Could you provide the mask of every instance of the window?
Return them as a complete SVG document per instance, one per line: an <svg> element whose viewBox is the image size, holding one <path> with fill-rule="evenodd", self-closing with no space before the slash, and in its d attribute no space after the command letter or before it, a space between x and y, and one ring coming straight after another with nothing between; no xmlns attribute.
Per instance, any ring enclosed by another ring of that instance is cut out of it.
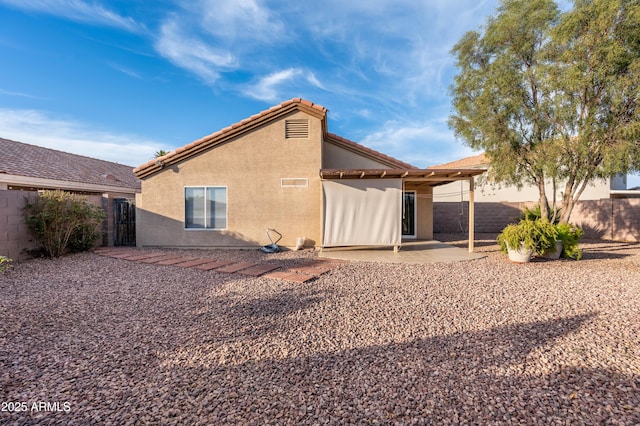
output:
<svg viewBox="0 0 640 426"><path fill-rule="evenodd" d="M227 229L227 187L185 187L185 228L190 229Z"/></svg>

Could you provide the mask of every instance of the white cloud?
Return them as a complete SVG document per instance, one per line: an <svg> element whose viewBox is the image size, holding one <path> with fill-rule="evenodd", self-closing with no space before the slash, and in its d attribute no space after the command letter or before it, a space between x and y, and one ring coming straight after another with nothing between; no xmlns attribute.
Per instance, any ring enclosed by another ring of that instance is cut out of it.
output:
<svg viewBox="0 0 640 426"><path fill-rule="evenodd" d="M167 148L160 142L144 139L134 135L115 134L95 129L91 129L88 125L71 120L54 117L45 112L34 110L0 109L0 121L1 137L29 144L41 146L86 156L133 166L141 165L153 158L155 151Z"/></svg>
<svg viewBox="0 0 640 426"><path fill-rule="evenodd" d="M43 98L33 95L26 93L7 90L0 88L0 95L4 95L8 96L35 99L43 99Z"/></svg>
<svg viewBox="0 0 640 426"><path fill-rule="evenodd" d="M237 67L237 60L232 54L224 50L212 48L201 39L183 34L179 23L174 20L168 20L163 24L155 47L160 54L176 65L185 69L195 74L206 83L211 85L218 79L221 71L225 70L229 70Z"/></svg>
<svg viewBox="0 0 640 426"><path fill-rule="evenodd" d="M294 87L297 88L307 83L317 88L322 88L322 84L317 79L313 73L299 68L289 68L287 69L275 72L259 79L257 83L249 86L244 92L246 95L259 100L270 102L281 100L280 90L283 85L287 84L287 91Z"/></svg>
<svg viewBox="0 0 640 426"><path fill-rule="evenodd" d="M107 64L110 67L124 74L137 79L142 79L142 76L137 72L126 67L113 62L108 61Z"/></svg>
<svg viewBox="0 0 640 426"><path fill-rule="evenodd" d="M256 0L237 0L231 1L209 0L202 0L196 3L196 13L202 17L202 26L204 30L213 35L228 40L251 40L271 43L281 38L284 32L284 24L275 17L275 13L263 6Z"/></svg>
<svg viewBox="0 0 640 426"><path fill-rule="evenodd" d="M367 146L419 167L426 167L444 163L475 154L472 149L455 140L454 136L447 128L445 120L431 120L419 123L392 121L387 122L378 130L364 137L361 143Z"/></svg>
<svg viewBox="0 0 640 426"><path fill-rule="evenodd" d="M96 3L89 4L80 0L0 0L0 3L17 8L39 12L61 17L70 20L90 23L114 27L126 30L132 32L141 32L146 29L132 18L123 16L111 11Z"/></svg>

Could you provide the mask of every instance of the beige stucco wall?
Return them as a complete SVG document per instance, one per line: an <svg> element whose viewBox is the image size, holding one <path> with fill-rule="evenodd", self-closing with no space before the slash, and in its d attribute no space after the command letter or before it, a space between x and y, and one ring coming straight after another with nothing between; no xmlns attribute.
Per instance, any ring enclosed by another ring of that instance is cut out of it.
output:
<svg viewBox="0 0 640 426"><path fill-rule="evenodd" d="M425 185L414 185L409 182L405 184L405 190L410 191L408 190L416 191L417 210L416 215L416 238L422 240L429 240L433 239L433 188Z"/></svg>
<svg viewBox="0 0 640 426"><path fill-rule="evenodd" d="M388 166L357 154L334 144L326 141L323 145L322 152L323 158L322 160L323 164L322 168L331 169L375 169L388 168Z"/></svg>
<svg viewBox="0 0 640 426"><path fill-rule="evenodd" d="M506 202L523 202L536 201L540 198L537 186L525 185L519 189L515 186L499 185L487 183L483 175L475 179L476 184L474 196L475 202L493 202L497 203ZM462 186L460 182L455 182L437 187L434 192L434 200L437 202L460 202L462 192L462 201L468 201L468 197L469 185L467 181L462 181ZM611 185L609 180L598 180L588 185L580 198L582 200L597 200L605 198L609 198L610 194ZM558 190L556 194L556 199L561 202L563 186L558 184ZM551 202L552 199L552 184L546 185L547 196ZM619 186L619 180L616 179L614 182Z"/></svg>
<svg viewBox="0 0 640 426"><path fill-rule="evenodd" d="M170 167L143 180L142 191L136 198L137 214L137 246L228 247L254 247L269 243L265 232L266 228L274 228L284 236L279 244L286 246L295 246L297 237L305 237L313 243L319 244L321 240L321 185L320 181L322 121L299 110L246 134ZM185 186L227 186L227 230L197 230L184 228L184 190ZM304 118L310 121L310 137L306 139L285 139L285 121L289 118ZM281 187L281 178L308 178L308 187Z"/></svg>

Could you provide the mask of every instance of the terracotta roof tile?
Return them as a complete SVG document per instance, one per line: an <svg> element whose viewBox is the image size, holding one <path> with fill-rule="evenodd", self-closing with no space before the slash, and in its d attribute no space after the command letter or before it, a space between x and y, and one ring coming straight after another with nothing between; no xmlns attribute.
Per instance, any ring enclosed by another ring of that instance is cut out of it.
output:
<svg viewBox="0 0 640 426"><path fill-rule="evenodd" d="M147 174L153 173L153 168L158 168L158 164L165 162L179 161L185 157L183 155L177 156L186 151L197 150L201 144L206 144L215 143L217 139L233 133L252 123L291 105L300 104L314 109L323 115L326 114L326 109L320 105L314 103L300 98L294 98L283 102L259 113L233 124L182 147L170 152L166 155L149 161L135 168L134 173L143 177ZM151 171L146 170L151 168Z"/></svg>
<svg viewBox="0 0 640 426"><path fill-rule="evenodd" d="M317 110L324 117L327 110L322 106L300 98L294 98L269 108L197 140L175 150L164 156L154 159L135 168L134 171L139 176L143 177L154 172L155 169L160 169L159 163L169 163L182 160L189 155L189 151L199 152L201 144L205 146L213 144L220 138L224 138L227 134L232 134L251 124L284 108L290 107L292 105L299 104ZM417 169L414 165L409 164L357 143L331 133L327 133L326 136L339 144L345 145L356 151L370 156L383 163L395 168Z"/></svg>
<svg viewBox="0 0 640 426"><path fill-rule="evenodd" d="M490 161L484 152L480 154L475 156L467 157L451 162L439 165L431 166L430 165L429 169L460 169L479 168L486 169L488 166Z"/></svg>
<svg viewBox="0 0 640 426"><path fill-rule="evenodd" d="M4 173L19 176L56 180L87 184L103 185L128 189L140 189L140 181L135 175L131 166L92 158L6 139L0 138L0 150L2 154L0 158L1 169Z"/></svg>

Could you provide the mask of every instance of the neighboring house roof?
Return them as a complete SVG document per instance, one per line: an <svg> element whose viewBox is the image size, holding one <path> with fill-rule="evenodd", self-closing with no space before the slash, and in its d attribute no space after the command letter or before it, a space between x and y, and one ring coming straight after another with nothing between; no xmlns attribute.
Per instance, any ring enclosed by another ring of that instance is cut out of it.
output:
<svg viewBox="0 0 640 426"><path fill-rule="evenodd" d="M123 190L139 192L141 185L130 166L69 153L6 139L0 138L0 181L17 186L53 188L87 191L97 191Z"/></svg>
<svg viewBox="0 0 640 426"><path fill-rule="evenodd" d="M326 119L327 109L322 106L300 98L293 98L270 108L177 149L163 156L150 161L135 168L134 173L140 178L146 177L167 167L215 146L221 144L263 125L268 122L279 118L295 110L303 111L322 120L325 140L336 145L395 168L414 168L413 166L333 134L326 132Z"/></svg>
<svg viewBox="0 0 640 426"><path fill-rule="evenodd" d="M490 161L484 152L480 154L475 156L467 157L451 162L439 165L429 167L429 169L482 169L486 170L488 168Z"/></svg>

